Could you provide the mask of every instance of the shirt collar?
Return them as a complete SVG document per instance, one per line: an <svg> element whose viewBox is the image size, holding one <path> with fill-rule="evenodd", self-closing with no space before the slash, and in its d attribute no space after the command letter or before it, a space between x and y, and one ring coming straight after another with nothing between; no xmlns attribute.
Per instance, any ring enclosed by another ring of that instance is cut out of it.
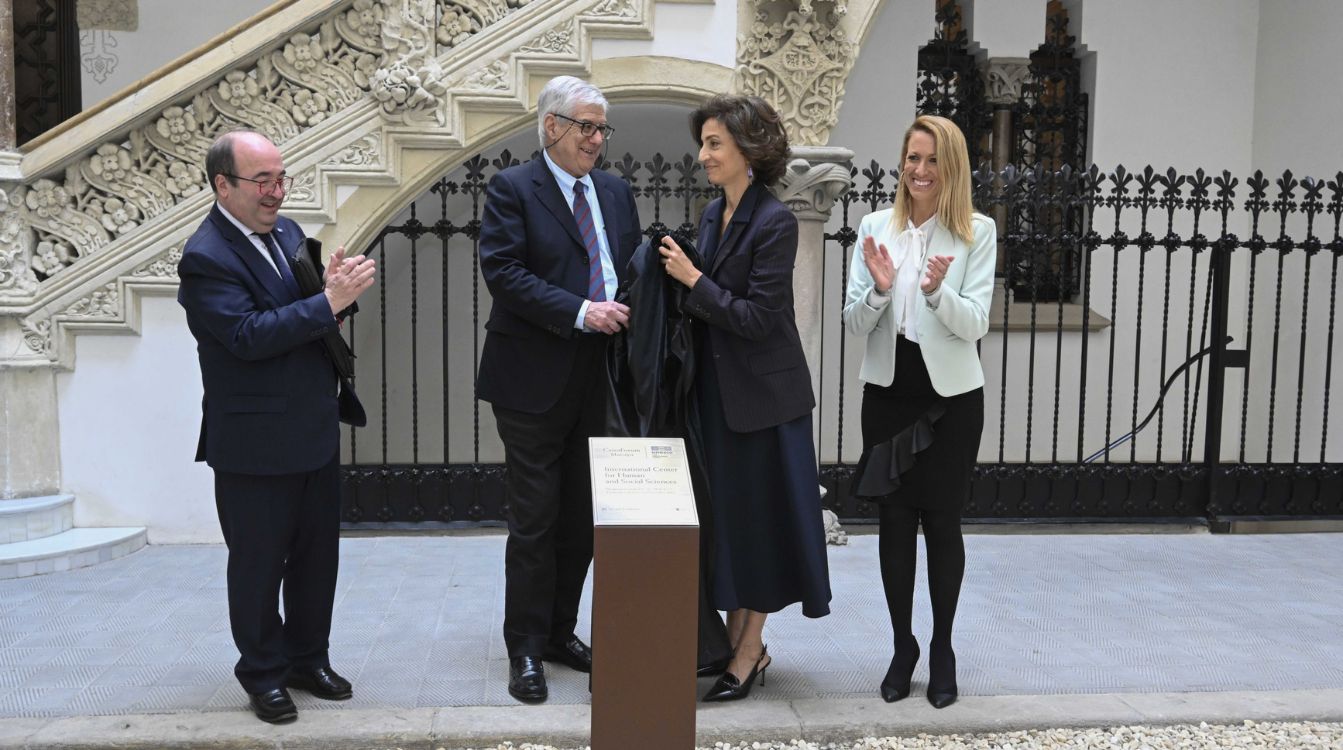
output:
<svg viewBox="0 0 1343 750"><path fill-rule="evenodd" d="M917 229L927 235L934 229L937 223L938 217L936 213L935 213L921 225L916 227L910 219L907 219L907 223L906 230L913 229Z"/></svg>
<svg viewBox="0 0 1343 750"><path fill-rule="evenodd" d="M259 233L255 232L247 227L223 207L222 203L216 202L216 206L222 215L238 228L244 237L250 238L254 236L259 236Z"/></svg>
<svg viewBox="0 0 1343 750"><path fill-rule="evenodd" d="M581 182L585 185L588 194L592 194L594 186L590 173L581 178L577 178L558 166L549 155L547 151L543 149L542 154L546 163L566 197L574 193L574 183Z"/></svg>

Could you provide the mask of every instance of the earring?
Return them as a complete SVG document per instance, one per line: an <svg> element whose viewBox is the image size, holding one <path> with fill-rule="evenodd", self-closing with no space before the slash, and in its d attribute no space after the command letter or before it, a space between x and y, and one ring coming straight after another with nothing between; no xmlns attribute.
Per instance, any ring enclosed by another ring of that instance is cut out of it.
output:
<svg viewBox="0 0 1343 750"><path fill-rule="evenodd" d="M754 177L753 173L753 169L748 165L747 173L748 177L748 180L753 181Z"/></svg>

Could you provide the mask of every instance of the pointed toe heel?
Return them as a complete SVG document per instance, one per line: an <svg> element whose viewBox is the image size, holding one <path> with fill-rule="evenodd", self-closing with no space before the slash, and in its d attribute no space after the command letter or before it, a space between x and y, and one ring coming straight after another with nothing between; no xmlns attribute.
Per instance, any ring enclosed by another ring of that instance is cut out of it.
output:
<svg viewBox="0 0 1343 750"><path fill-rule="evenodd" d="M926 700L935 708L940 709L948 707L958 700L958 690L956 676L956 661L954 652L949 644L934 643L930 645L930 676Z"/></svg>
<svg viewBox="0 0 1343 750"><path fill-rule="evenodd" d="M880 685L880 695L885 702L891 703L904 699L910 694L912 674L920 654L917 642L912 638L898 640L887 672Z"/></svg>
<svg viewBox="0 0 1343 750"><path fill-rule="evenodd" d="M955 703L958 699L958 695L954 688L951 692L929 692L927 696L928 701L935 709L943 709Z"/></svg>
<svg viewBox="0 0 1343 750"><path fill-rule="evenodd" d="M772 661L767 653L767 649L762 649L762 652L745 680L740 680L730 671L726 671L722 674L702 700L706 702L717 702L737 700L747 698L758 676L763 688L766 670Z"/></svg>

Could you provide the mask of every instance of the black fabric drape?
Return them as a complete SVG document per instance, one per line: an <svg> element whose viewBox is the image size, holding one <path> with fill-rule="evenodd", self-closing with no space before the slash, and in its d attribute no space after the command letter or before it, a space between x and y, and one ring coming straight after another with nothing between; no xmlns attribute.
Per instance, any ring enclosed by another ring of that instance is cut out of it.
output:
<svg viewBox="0 0 1343 750"><path fill-rule="evenodd" d="M665 273L658 250L662 237L657 235L641 244L633 253L616 299L630 307L629 327L613 337L607 359L609 380L607 434L615 436L648 437L680 437L685 441L700 524L699 665L704 666L730 658L731 649L723 620L709 604L706 585L712 570L713 536L711 502L697 412L692 394L700 323L681 311L688 289ZM675 234L671 235L697 268L702 263L691 239Z"/></svg>

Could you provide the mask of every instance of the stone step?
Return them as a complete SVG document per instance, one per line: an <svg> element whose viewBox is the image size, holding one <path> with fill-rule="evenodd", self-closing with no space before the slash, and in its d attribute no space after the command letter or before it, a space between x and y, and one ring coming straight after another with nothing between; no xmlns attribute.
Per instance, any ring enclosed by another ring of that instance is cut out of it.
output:
<svg viewBox="0 0 1343 750"><path fill-rule="evenodd" d="M145 527L131 528L72 528L50 536L25 541L0 544L0 579L17 578L84 567L125 556L145 546L147 540Z"/></svg>
<svg viewBox="0 0 1343 750"><path fill-rule="evenodd" d="M73 509L74 497L71 493L15 499L0 500L0 545L33 540L65 532L73 527Z"/></svg>

